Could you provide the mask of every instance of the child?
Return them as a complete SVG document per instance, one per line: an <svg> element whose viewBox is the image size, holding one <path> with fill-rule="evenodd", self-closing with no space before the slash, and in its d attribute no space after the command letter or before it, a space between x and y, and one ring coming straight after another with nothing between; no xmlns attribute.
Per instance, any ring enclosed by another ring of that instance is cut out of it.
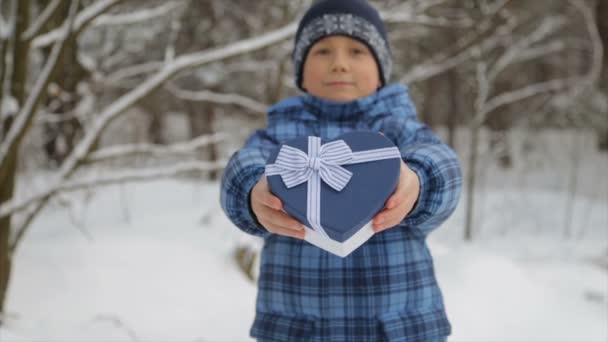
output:
<svg viewBox="0 0 608 342"><path fill-rule="evenodd" d="M261 256L255 321L249 333L261 341L444 341L452 330L445 312L441 291L435 278L432 258L425 241L427 235L444 221L454 210L459 198L462 180L457 155L417 119L407 88L397 84L387 85L391 67L390 49L384 26L377 11L364 0L324 0L314 4L302 18L296 35L293 56L296 84L308 94L283 100L268 110L268 128L256 131L230 159L222 179L221 204L229 219L244 232L265 238ZM301 224L281 210L281 201L269 192L264 170L269 153L282 142L296 137L312 135L329 139L353 130L371 130L383 133L400 149L402 157L401 174L397 189L387 201L385 207L373 220L374 236L346 258L337 257L304 241L304 232Z"/></svg>

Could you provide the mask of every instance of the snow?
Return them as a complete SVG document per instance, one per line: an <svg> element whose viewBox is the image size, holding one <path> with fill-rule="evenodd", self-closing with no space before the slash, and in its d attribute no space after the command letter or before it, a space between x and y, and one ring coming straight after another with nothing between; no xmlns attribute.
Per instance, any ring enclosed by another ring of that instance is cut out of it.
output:
<svg viewBox="0 0 608 342"><path fill-rule="evenodd" d="M4 341L246 341L254 313L256 287L236 268L232 253L239 243L251 243L252 239L231 225L219 207L219 185L214 182L175 179L104 187L88 193L80 192L69 195L73 205L70 209L53 202L37 218L16 254L7 305L7 323L0 331L0 340ZM584 235L565 238L561 229L535 229L536 224L549 225L555 223L553 210L563 207L564 194L547 191L528 191L524 195L530 203L541 203L514 223L487 213L481 218L477 239L472 242L462 241L463 199L457 211L429 240L439 280L453 327L452 341L608 341L608 327L608 217L604 198L576 197L576 203L586 203L581 210L590 214ZM503 190L490 190L484 192L483 207L487 210L506 204ZM517 226L513 231L501 228L505 224Z"/></svg>

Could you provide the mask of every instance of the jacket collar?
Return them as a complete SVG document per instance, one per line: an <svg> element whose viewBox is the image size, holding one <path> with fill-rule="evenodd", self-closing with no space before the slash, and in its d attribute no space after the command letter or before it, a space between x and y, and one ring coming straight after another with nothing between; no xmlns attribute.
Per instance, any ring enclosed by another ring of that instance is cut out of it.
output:
<svg viewBox="0 0 608 342"><path fill-rule="evenodd" d="M308 94L288 98L270 107L268 111L269 117L281 116L288 113L297 113L298 116L303 119L309 118L319 120L355 120L363 115L368 117L385 114L387 110L391 111L408 105L411 100L409 96L407 87L397 83L383 87L371 95L346 102L340 102L324 99Z"/></svg>

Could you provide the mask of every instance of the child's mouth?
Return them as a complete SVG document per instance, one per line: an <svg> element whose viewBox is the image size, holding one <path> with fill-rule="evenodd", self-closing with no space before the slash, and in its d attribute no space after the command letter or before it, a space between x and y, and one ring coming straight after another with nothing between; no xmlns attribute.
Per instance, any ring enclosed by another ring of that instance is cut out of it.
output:
<svg viewBox="0 0 608 342"><path fill-rule="evenodd" d="M342 87L351 86L354 84L350 82L346 82L338 81L336 82L327 82L326 85L332 87Z"/></svg>

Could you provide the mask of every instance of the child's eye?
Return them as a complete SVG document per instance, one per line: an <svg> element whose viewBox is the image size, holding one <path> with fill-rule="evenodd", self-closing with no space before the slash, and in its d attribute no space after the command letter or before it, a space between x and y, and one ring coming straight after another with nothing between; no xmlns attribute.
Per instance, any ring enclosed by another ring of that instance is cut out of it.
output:
<svg viewBox="0 0 608 342"><path fill-rule="evenodd" d="M359 48L352 48L351 51L352 54L357 55L361 55L366 53L365 49Z"/></svg>
<svg viewBox="0 0 608 342"><path fill-rule="evenodd" d="M326 48L319 48L315 50L315 54L318 55L326 55L330 53L330 50Z"/></svg>

